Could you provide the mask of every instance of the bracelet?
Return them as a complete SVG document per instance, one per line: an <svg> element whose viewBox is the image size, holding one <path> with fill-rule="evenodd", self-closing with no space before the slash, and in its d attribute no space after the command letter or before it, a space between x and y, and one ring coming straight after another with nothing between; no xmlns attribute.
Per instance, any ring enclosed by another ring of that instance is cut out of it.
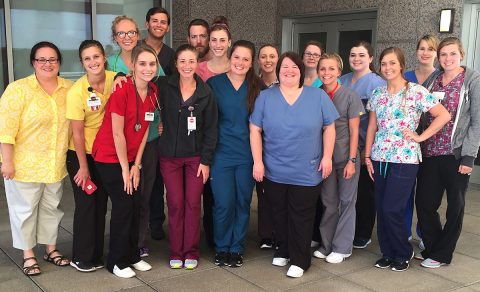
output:
<svg viewBox="0 0 480 292"><path fill-rule="evenodd" d="M142 168L142 164L135 164L131 165L134 166L138 168L140 171Z"/></svg>

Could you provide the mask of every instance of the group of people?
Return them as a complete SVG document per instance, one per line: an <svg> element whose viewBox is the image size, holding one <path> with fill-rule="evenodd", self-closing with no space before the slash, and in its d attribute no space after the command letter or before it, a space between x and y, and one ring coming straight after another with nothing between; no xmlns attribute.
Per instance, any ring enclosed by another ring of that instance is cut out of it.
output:
<svg viewBox="0 0 480 292"><path fill-rule="evenodd" d="M58 266L70 265L82 272L92 272L103 267L104 232L108 197L112 203L107 269L118 277L128 278L152 268L144 259L150 253L145 241L149 231L153 239L163 239L164 186L168 210L169 264L172 269L196 269L199 260L200 223L203 197L203 225L208 245L215 249L214 263L219 266L242 267L253 190L256 184L260 248L274 250L272 265L283 267L290 264L286 276L301 277L311 264L312 255L331 263L340 263L352 255L353 248L363 248L369 245L376 216L378 239L382 255L375 267L406 271L414 254L409 242L415 201L418 219L417 234L421 238L422 252L416 256L424 267L433 268L450 263L461 229L468 181L480 143L480 74L460 65L465 53L459 39L447 38L440 42L428 34L417 43L418 68L405 73L405 56L397 47L386 48L379 57L380 71L373 68L374 48L366 41L357 41L350 50L349 63L352 72L342 76L344 65L339 54L325 52L320 42L307 42L300 55L291 51L280 55L275 45L263 45L257 55L254 43L246 40L233 41L226 17L216 17L211 25L201 19L192 20L188 27L187 43L174 50L162 42L170 24L170 16L165 9L156 6L147 12L145 24L149 35L141 41L137 22L126 16L119 16L112 22L112 37L121 49L114 56L106 56L102 44L95 40L84 40L79 47L79 59L87 73L74 83L58 76L62 57L58 48L50 42L40 42L31 49L30 60L35 74L9 84L0 101L0 137L2 160L1 172L4 178L14 247L23 250L23 272L30 277L42 273L33 249L37 244L46 244L44 259ZM58 207L63 193L63 180L68 174L72 185L75 203L72 260L65 257L55 247L58 229L63 213ZM445 189L448 203L446 223L442 226L437 212ZM438 57L439 69L434 66Z"/></svg>

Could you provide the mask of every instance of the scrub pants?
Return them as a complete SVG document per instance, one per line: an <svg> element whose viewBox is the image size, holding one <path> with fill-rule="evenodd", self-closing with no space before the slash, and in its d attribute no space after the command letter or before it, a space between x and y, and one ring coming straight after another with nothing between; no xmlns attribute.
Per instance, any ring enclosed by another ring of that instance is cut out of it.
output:
<svg viewBox="0 0 480 292"><path fill-rule="evenodd" d="M362 239L367 240L371 238L372 233L375 222L376 212L375 205L374 183L370 178L367 170L366 165L361 165L360 170L360 174L358 184L358 189L356 205L356 216L355 239Z"/></svg>
<svg viewBox="0 0 480 292"><path fill-rule="evenodd" d="M258 216L258 234L261 239L266 239L275 240L275 234L273 224L272 204L268 199L264 191L263 182L256 182L256 190L258 202L257 210Z"/></svg>
<svg viewBox="0 0 480 292"><path fill-rule="evenodd" d="M429 258L443 263L450 264L452 260L453 254L462 229L465 205L465 197L467 190L470 176L466 174L462 174L457 171L461 162L452 155L443 155L434 157L425 157L419 172L416 199L417 214L422 232L425 249L422 253L424 258ZM446 222L442 225L438 212L445 190L447 199Z"/></svg>
<svg viewBox="0 0 480 292"><path fill-rule="evenodd" d="M249 225L250 207L254 184L252 173L252 162L234 163L222 160L217 156L211 170L211 183L214 199L213 215L214 221L214 232L215 250L218 252L244 253L247 230Z"/></svg>
<svg viewBox="0 0 480 292"><path fill-rule="evenodd" d="M320 226L320 232L322 235L322 246L320 250L325 255L335 252L343 254L351 254L352 250L355 231L355 207L359 174L360 170L360 163L355 164L355 174L348 180L343 177L344 173L344 168L334 168L329 177L324 180L321 187L321 199L324 210Z"/></svg>
<svg viewBox="0 0 480 292"><path fill-rule="evenodd" d="M383 257L398 262L410 260L414 251L408 240L408 234L404 218L406 206L417 175L419 164L389 163L373 161L374 171L375 193L375 200L377 212L377 235Z"/></svg>
<svg viewBox="0 0 480 292"><path fill-rule="evenodd" d="M104 248L104 236L108 197L104 189L103 184L92 157L89 153L86 155L90 176L93 183L97 186L97 190L90 195L84 192L81 188L77 186L73 179L79 169L79 165L78 158L75 151L68 150L66 163L73 191L75 206L73 228L72 261L97 263L102 261Z"/></svg>

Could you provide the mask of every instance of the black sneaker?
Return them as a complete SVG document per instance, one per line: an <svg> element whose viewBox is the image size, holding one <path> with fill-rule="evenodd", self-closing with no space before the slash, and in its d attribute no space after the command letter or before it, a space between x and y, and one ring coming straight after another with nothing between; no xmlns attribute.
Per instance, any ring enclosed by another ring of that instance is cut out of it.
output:
<svg viewBox="0 0 480 292"><path fill-rule="evenodd" d="M239 253L232 253L230 256L228 264L228 266L234 268L241 267L243 264L243 256Z"/></svg>
<svg viewBox="0 0 480 292"><path fill-rule="evenodd" d="M96 270L104 268L104 263L103 261L99 259L100 260L95 260L93 263L93 265Z"/></svg>
<svg viewBox="0 0 480 292"><path fill-rule="evenodd" d="M81 272L92 272L96 270L95 266L91 263L87 262L73 261L73 259L70 263L70 265L76 269Z"/></svg>
<svg viewBox="0 0 480 292"><path fill-rule="evenodd" d="M216 253L214 260L214 264L218 266L228 266L229 262L230 254L226 252L218 252L220 253Z"/></svg>
<svg viewBox="0 0 480 292"><path fill-rule="evenodd" d="M393 263L393 261L387 258L381 258L376 262L374 266L378 268L385 269L385 268L389 268Z"/></svg>
<svg viewBox="0 0 480 292"><path fill-rule="evenodd" d="M404 261L396 262L398 261L391 263L391 269L392 271L401 272L406 271L409 267L409 261Z"/></svg>
<svg viewBox="0 0 480 292"><path fill-rule="evenodd" d="M262 239L260 245L260 249L266 250L268 249L272 249L274 246L275 245L272 239L268 238L264 238L266 239Z"/></svg>
<svg viewBox="0 0 480 292"><path fill-rule="evenodd" d="M353 242L353 248L360 249L362 249L366 247L367 245L371 243L371 239L359 238L355 238Z"/></svg>

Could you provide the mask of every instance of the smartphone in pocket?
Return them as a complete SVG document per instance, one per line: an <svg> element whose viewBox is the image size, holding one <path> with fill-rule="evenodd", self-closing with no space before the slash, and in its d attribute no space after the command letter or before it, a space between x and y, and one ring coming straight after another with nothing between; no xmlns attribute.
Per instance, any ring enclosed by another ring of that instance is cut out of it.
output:
<svg viewBox="0 0 480 292"><path fill-rule="evenodd" d="M91 195L97 188L97 186L92 182L90 178L88 178L85 185L85 189L84 190L87 195Z"/></svg>

